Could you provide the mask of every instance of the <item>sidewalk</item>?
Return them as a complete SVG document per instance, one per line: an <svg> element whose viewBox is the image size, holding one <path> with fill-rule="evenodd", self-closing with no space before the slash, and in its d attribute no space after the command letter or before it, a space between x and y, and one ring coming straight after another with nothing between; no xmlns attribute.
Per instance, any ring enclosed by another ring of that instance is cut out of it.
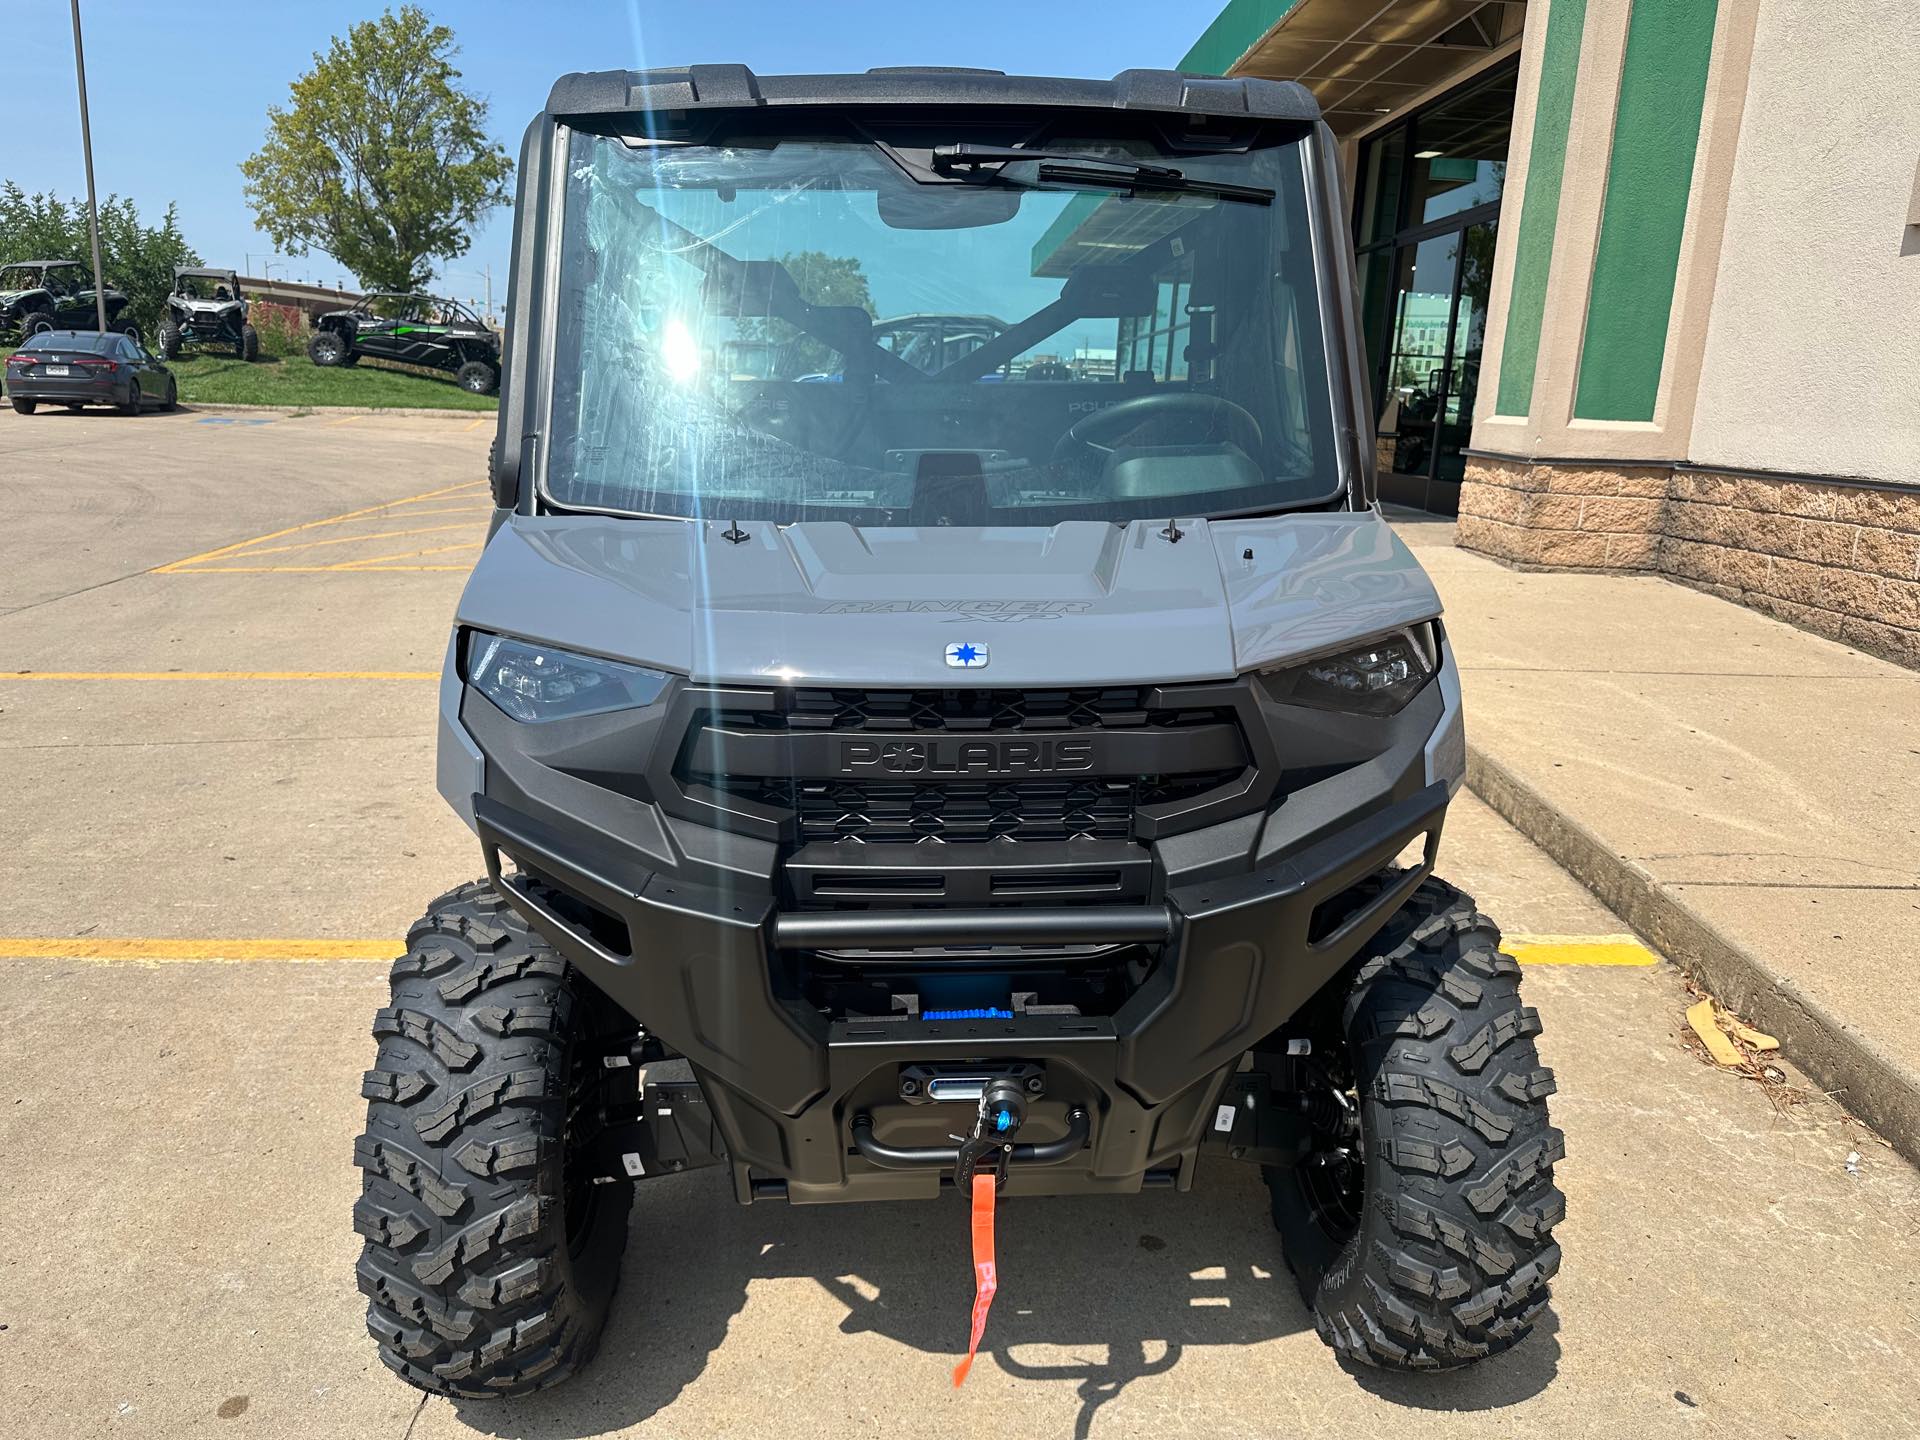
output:
<svg viewBox="0 0 1920 1440"><path fill-rule="evenodd" d="M1779 1038L1793 1061L1911 1158L1920 1161L1920 823L1920 675L1658 577L1521 572L1453 546L1452 522L1396 514L1393 522L1440 588L1464 680L1471 788L1731 1008Z"/></svg>

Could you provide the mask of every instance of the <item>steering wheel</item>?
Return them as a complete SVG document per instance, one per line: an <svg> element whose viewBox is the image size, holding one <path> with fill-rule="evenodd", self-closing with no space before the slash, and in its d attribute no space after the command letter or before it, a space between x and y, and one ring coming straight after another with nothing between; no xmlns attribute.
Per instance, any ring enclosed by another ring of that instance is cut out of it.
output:
<svg viewBox="0 0 1920 1440"><path fill-rule="evenodd" d="M1250 434L1255 454L1264 447L1264 435L1256 418L1241 405L1213 395L1187 390L1144 395L1099 410L1073 424L1058 438L1052 455L1055 461L1066 459L1079 447L1110 456L1117 447L1111 442L1143 424L1160 420L1205 420L1210 425L1220 419Z"/></svg>

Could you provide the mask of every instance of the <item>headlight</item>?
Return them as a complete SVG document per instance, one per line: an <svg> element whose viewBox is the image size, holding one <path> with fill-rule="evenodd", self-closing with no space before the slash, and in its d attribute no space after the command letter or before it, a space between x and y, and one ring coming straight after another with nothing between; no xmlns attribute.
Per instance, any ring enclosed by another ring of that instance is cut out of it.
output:
<svg viewBox="0 0 1920 1440"><path fill-rule="evenodd" d="M1425 624L1375 638L1340 653L1262 672L1275 698L1285 703L1378 716L1397 714L1424 686L1436 670L1437 654L1433 626Z"/></svg>
<svg viewBox="0 0 1920 1440"><path fill-rule="evenodd" d="M592 657L478 631L469 633L466 670L468 682L513 719L530 723L592 715L648 705L657 699L671 679L667 673Z"/></svg>

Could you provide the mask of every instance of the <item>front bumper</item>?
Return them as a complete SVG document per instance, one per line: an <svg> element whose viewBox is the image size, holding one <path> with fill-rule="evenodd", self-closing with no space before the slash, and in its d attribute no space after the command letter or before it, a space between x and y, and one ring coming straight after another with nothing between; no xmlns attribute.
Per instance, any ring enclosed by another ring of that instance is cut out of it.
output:
<svg viewBox="0 0 1920 1440"><path fill-rule="evenodd" d="M902 1066L948 1062L970 1066L1039 1065L1047 1074L1045 1097L1034 1102L1022 1140L1068 1154L1010 1166L1008 1194L1125 1193L1156 1182L1187 1188L1220 1091L1244 1051L1281 1027L1364 946L1432 867L1450 791L1437 779L1240 875L1170 884L1159 904L1036 909L856 911L781 915L771 897L635 867L630 853L554 827L488 795L475 795L473 815L494 886L607 995L692 1063L726 1143L739 1200L777 1192L796 1202L933 1196L945 1178L939 1165L878 1161L865 1152L938 1147L971 1116L958 1106L904 1101L899 1080ZM833 1020L779 992L773 980L783 951L885 943L949 944L990 932L1002 944L1136 943L1156 946L1157 959L1146 979L1111 1016L1017 1016L1011 1020ZM1362 881L1385 872L1390 878L1356 909L1336 905ZM1392 872L1396 855L1424 840L1421 864ZM581 900L614 925L584 920Z"/></svg>

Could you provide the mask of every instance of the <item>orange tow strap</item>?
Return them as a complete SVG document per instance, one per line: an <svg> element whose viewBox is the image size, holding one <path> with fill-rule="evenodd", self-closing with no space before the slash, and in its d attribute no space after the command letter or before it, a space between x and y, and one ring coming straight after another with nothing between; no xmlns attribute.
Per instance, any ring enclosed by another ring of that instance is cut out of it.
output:
<svg viewBox="0 0 1920 1440"><path fill-rule="evenodd" d="M977 1171L972 1178L971 1233L976 1288L971 1319L971 1333L967 1355L953 1370L953 1382L956 1389L965 1381L980 1343L997 1286L994 1246L994 1212L997 1180L991 1171Z"/></svg>

